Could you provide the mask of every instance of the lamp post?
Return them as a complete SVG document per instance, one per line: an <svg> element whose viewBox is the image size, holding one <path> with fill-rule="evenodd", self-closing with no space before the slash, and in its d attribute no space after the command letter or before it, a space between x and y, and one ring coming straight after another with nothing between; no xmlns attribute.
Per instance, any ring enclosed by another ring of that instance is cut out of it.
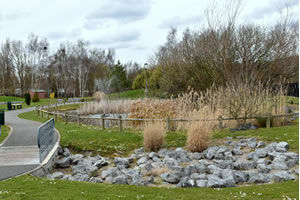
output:
<svg viewBox="0 0 300 200"><path fill-rule="evenodd" d="M146 63L145 62L144 66L146 70L145 73L145 82L146 80L145 87L145 95L147 98L148 94L148 90L147 77L147 68L148 64Z"/></svg>

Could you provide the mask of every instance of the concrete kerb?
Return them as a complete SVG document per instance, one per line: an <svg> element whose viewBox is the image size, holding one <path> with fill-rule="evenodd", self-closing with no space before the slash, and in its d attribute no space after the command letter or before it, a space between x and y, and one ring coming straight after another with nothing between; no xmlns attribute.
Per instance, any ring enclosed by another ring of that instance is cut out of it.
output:
<svg viewBox="0 0 300 200"><path fill-rule="evenodd" d="M53 148L43 162L38 166L36 168L24 173L20 174L16 176L11 177L1 180L4 181L11 179L15 177L17 177L29 174L34 176L43 177L52 169L53 164L55 161L58 151L59 144L60 142L60 138L61 138L59 133L57 129L55 129L55 131L57 135L57 140Z"/></svg>
<svg viewBox="0 0 300 200"><path fill-rule="evenodd" d="M2 145L8 140L11 135L12 131L13 133L13 128L11 126L7 125L8 126L10 130L8 134L8 135L0 145L0 149Z"/></svg>

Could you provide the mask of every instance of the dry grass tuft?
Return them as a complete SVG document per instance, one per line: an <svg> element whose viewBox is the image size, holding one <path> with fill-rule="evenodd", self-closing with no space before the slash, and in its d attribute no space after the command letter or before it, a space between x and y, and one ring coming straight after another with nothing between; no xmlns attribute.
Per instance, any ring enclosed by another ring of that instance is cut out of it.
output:
<svg viewBox="0 0 300 200"><path fill-rule="evenodd" d="M104 100L105 96L105 93L101 92L102 91L98 91L94 93L93 98L93 99L98 103L103 100Z"/></svg>
<svg viewBox="0 0 300 200"><path fill-rule="evenodd" d="M195 152L201 152L205 150L209 145L209 144L211 137L211 125L208 123L210 122L202 121L194 121L190 123L187 130L188 135L187 140L187 147L190 151Z"/></svg>
<svg viewBox="0 0 300 200"><path fill-rule="evenodd" d="M164 140L165 132L166 132L164 124L159 122L155 122L153 123L149 123L145 125L144 130L144 148L148 151L158 151L162 146L164 142Z"/></svg>

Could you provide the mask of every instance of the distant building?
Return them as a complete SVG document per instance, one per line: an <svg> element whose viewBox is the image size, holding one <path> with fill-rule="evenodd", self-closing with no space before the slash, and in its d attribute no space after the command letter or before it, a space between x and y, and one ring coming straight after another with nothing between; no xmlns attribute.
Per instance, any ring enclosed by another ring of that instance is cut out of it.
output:
<svg viewBox="0 0 300 200"><path fill-rule="evenodd" d="M38 93L38 95L39 99L43 99L46 98L47 94L47 91L45 90L40 90L42 89L37 90L31 89L30 88L29 93L31 97L31 100L33 98L34 94L34 93Z"/></svg>

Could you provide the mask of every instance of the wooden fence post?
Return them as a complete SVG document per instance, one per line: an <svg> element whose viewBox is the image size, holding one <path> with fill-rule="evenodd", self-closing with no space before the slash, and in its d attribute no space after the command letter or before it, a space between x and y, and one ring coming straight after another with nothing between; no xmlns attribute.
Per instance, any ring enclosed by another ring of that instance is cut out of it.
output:
<svg viewBox="0 0 300 200"><path fill-rule="evenodd" d="M54 113L55 122L57 122L57 118L58 120L57 115L57 110L55 110Z"/></svg>
<svg viewBox="0 0 300 200"><path fill-rule="evenodd" d="M170 129L170 117L167 117L166 120L166 128L168 132Z"/></svg>
<svg viewBox="0 0 300 200"><path fill-rule="evenodd" d="M43 119L43 106L41 106L41 116Z"/></svg>
<svg viewBox="0 0 300 200"><path fill-rule="evenodd" d="M80 114L78 113L77 119L79 127L80 126L81 126L80 118Z"/></svg>
<svg viewBox="0 0 300 200"><path fill-rule="evenodd" d="M40 109L37 105L37 114L39 118L40 115Z"/></svg>
<svg viewBox="0 0 300 200"><path fill-rule="evenodd" d="M120 114L119 119L119 127L121 133L123 131L122 122L122 116Z"/></svg>
<svg viewBox="0 0 300 200"><path fill-rule="evenodd" d="M66 112L65 115L65 124L68 124L68 117Z"/></svg>
<svg viewBox="0 0 300 200"><path fill-rule="evenodd" d="M219 115L217 120L219 121L219 129L223 129L223 122L222 115Z"/></svg>
<svg viewBox="0 0 300 200"><path fill-rule="evenodd" d="M101 114L102 126L102 130L105 130L105 117L104 119L105 114L103 114L102 116Z"/></svg>
<svg viewBox="0 0 300 200"><path fill-rule="evenodd" d="M49 120L50 117L49 106L47 112L46 110L47 114L47 119Z"/></svg>
<svg viewBox="0 0 300 200"><path fill-rule="evenodd" d="M271 120L269 115L266 120L266 128L270 128L271 124Z"/></svg>

